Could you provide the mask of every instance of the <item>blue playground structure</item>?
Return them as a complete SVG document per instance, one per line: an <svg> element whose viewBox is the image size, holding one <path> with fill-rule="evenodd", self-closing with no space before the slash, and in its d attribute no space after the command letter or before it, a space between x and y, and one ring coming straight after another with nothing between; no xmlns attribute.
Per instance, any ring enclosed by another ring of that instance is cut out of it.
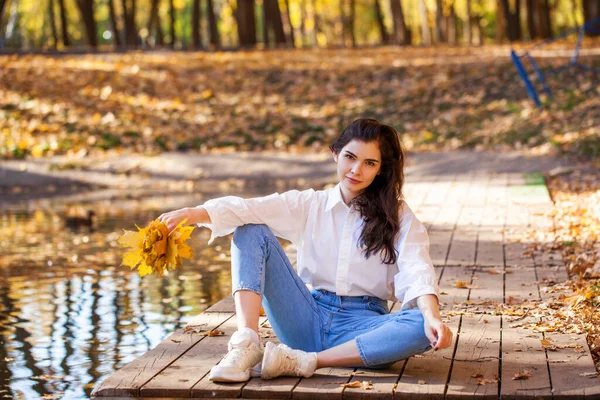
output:
<svg viewBox="0 0 600 400"><path fill-rule="evenodd" d="M582 41L587 31L600 34L599 27L593 25L600 25L600 17L589 21L579 28L569 30L560 35L535 44L522 52L518 55L515 50L511 50L511 58L517 70L525 85L528 94L539 108L541 103L536 90L529 77L521 61L522 58L528 59L537 77L543 88L543 90L551 99L551 93L541 70L530 53L531 50L565 37L573 33L578 32L578 36L574 52L569 62L561 67L549 69L550 73L555 74L567 68L574 67L588 71L592 71L595 75L600 71L577 62Z"/></svg>

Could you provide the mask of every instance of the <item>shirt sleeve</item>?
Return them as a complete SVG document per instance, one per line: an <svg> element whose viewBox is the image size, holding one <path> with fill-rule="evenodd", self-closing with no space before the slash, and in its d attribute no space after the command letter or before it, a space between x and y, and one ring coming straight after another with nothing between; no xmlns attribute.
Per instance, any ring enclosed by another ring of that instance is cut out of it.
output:
<svg viewBox="0 0 600 400"><path fill-rule="evenodd" d="M435 294L439 301L439 288L437 283L437 279L429 253L429 238L425 227L418 219L406 204L404 203L403 207L399 239L397 241L398 258L397 260L398 272L394 277L395 297L402 302L402 309L413 308L417 307L416 299L421 295L430 294Z"/></svg>
<svg viewBox="0 0 600 400"><path fill-rule="evenodd" d="M311 202L315 199L316 193L312 188L304 191L292 190L281 194L276 193L263 197L246 199L234 196L227 196L209 200L200 207L205 208L211 219L211 223L199 223L197 226L211 228L211 235L208 244L212 243L215 238L227 235L233 232L235 228L247 224L266 224L276 236L286 239L297 245L303 234Z"/></svg>

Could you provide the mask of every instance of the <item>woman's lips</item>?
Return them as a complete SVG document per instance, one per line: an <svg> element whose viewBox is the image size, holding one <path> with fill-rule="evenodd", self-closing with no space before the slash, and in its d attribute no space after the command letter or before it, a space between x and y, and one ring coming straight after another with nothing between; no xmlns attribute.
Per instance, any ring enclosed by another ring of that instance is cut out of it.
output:
<svg viewBox="0 0 600 400"><path fill-rule="evenodd" d="M351 183L356 184L360 183L360 181L353 179L349 177L346 177Z"/></svg>

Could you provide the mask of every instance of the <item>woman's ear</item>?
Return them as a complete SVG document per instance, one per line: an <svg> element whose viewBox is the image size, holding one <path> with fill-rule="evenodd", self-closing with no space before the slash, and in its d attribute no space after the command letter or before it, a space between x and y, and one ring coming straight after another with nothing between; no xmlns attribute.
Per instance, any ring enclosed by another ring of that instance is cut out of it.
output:
<svg viewBox="0 0 600 400"><path fill-rule="evenodd" d="M334 161L337 163L338 161L338 155L334 152L332 152Z"/></svg>

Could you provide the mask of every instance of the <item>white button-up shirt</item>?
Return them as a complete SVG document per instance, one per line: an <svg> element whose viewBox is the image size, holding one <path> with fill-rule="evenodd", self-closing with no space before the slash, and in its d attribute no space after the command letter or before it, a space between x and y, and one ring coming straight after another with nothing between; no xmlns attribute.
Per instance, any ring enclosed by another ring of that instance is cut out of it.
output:
<svg viewBox="0 0 600 400"><path fill-rule="evenodd" d="M384 264L381 260L381 253L372 254L367 260L362 252L364 247L358 244L363 222L359 212L343 203L339 182L335 187L325 190L291 190L281 194L275 193L265 197L246 199L230 196L209 200L202 205L208 213L213 223L197 225L210 228L212 232L208 245L216 238L232 233L236 227L248 224L266 224L276 236L289 240L297 247L297 271L302 280L316 289L323 289L341 296L374 296L387 300L395 298L402 302L402 309L416 307L416 298L425 294L439 295L436 276L429 253L429 241L426 229L404 201L400 214L401 228L394 247L398 250L397 264Z"/></svg>

